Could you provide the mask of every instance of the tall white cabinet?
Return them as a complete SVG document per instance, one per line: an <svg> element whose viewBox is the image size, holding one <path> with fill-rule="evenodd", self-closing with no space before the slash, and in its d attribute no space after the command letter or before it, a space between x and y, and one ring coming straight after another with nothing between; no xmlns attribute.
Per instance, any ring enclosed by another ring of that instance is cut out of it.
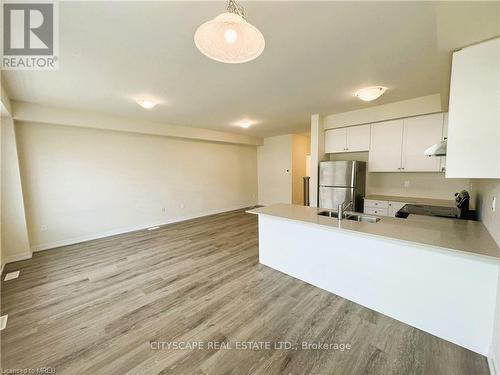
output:
<svg viewBox="0 0 500 375"><path fill-rule="evenodd" d="M450 90L447 157L446 162L446 177L457 178L500 178L500 37L454 52L453 57Z"/></svg>

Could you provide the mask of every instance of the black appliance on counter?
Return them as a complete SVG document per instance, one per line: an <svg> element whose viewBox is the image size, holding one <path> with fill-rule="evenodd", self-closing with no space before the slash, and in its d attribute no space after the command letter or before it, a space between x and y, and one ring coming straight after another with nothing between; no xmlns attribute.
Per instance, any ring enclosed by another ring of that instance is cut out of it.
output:
<svg viewBox="0 0 500 375"><path fill-rule="evenodd" d="M407 218L410 214L439 217L464 219L466 220L471 219L470 215L469 206L470 197L468 191L462 190L461 192L455 193L455 201L456 205L455 207L447 206L438 206L418 204L407 204L400 209L396 214L396 217L401 218Z"/></svg>

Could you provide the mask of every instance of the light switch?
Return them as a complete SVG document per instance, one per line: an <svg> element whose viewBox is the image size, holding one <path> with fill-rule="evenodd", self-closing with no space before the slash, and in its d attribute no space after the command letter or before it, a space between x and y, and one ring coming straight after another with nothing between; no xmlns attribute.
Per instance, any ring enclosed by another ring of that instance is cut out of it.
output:
<svg viewBox="0 0 500 375"><path fill-rule="evenodd" d="M496 197L493 197L491 207L492 211L495 212L496 210Z"/></svg>

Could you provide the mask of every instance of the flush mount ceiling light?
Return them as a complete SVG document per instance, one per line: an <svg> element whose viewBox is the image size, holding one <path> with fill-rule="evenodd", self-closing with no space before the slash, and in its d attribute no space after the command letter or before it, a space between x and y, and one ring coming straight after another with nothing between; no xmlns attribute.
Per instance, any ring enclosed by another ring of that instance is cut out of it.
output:
<svg viewBox="0 0 500 375"><path fill-rule="evenodd" d="M245 129L249 128L257 123L256 121L248 119L247 120L246 118L241 120L233 122L232 125L240 127Z"/></svg>
<svg viewBox="0 0 500 375"><path fill-rule="evenodd" d="M146 109L151 109L153 108L158 104L150 100L138 100L137 103L142 107Z"/></svg>
<svg viewBox="0 0 500 375"><path fill-rule="evenodd" d="M228 0L227 12L221 14L211 20L200 25L196 31L194 38L195 44L201 53L214 60L225 63L242 63L250 61L258 57L263 51L265 47L265 41L261 32L255 27L246 21L243 7L234 0Z"/></svg>
<svg viewBox="0 0 500 375"><path fill-rule="evenodd" d="M364 101L370 101L374 100L378 98L386 92L387 88L388 87L379 86L375 86L373 87L369 87L358 90L354 95L355 96Z"/></svg>

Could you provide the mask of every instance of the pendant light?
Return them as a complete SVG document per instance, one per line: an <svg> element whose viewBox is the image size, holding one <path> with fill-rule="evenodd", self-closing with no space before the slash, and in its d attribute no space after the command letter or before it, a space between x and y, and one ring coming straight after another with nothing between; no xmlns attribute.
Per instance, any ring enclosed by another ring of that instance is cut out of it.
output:
<svg viewBox="0 0 500 375"><path fill-rule="evenodd" d="M265 41L263 35L257 28L246 21L243 7L234 0L228 0L227 12L221 14L211 20L200 25L196 31L194 38L195 44L201 53L214 60L225 63L242 63L250 61L258 57L263 51L265 47Z"/></svg>

